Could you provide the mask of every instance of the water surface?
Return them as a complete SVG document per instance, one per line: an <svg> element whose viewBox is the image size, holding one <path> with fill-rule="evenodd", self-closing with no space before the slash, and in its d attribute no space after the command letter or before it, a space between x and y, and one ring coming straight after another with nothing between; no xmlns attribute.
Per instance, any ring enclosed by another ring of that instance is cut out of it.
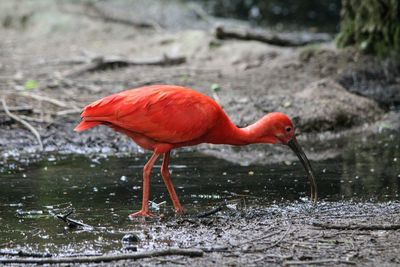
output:
<svg viewBox="0 0 400 267"><path fill-rule="evenodd" d="M55 253L100 253L122 249L121 239L124 234L131 232L141 233L142 221L130 221L127 215L140 209L141 201L142 169L149 154L140 154L130 157L106 157L75 155L47 155L44 160L30 164L10 163L3 167L0 177L0 245L10 248ZM188 214L196 214L210 209L226 201L240 200L250 205L264 206L299 201L307 201L309 194L309 185L302 167L299 162L244 166L198 153L186 153L175 153L172 159L170 169L176 190ZM316 172L320 200L329 201L366 201L381 202L400 200L400 161L399 136L391 135L375 141L362 141L351 144L341 156L334 159L312 163ZM154 213L170 218L174 217L170 200L159 173L159 164L153 171L151 190L151 200L157 204L162 203ZM54 217L55 214L65 213L72 209L76 212L70 217L79 219L92 226L97 227L95 231L72 231L65 228L65 223Z"/></svg>

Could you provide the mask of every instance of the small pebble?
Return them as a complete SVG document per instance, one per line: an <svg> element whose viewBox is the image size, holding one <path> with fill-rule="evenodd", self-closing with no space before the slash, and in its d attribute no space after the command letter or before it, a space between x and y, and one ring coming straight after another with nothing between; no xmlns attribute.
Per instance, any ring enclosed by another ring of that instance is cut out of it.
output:
<svg viewBox="0 0 400 267"><path fill-rule="evenodd" d="M140 238L135 234L131 233L130 234L126 234L123 236L121 241L126 244L127 243L138 243L140 242Z"/></svg>

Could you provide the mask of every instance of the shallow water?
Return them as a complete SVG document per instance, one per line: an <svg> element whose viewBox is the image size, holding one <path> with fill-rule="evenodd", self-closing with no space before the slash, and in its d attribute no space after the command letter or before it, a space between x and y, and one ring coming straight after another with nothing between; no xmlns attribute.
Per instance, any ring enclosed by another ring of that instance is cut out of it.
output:
<svg viewBox="0 0 400 267"><path fill-rule="evenodd" d="M10 248L64 254L99 253L122 250L121 238L125 234L131 232L141 233L142 221L130 221L126 215L139 209L141 204L141 173L148 154L141 154L134 157L88 157L80 155L48 155L44 160L26 165L9 163L0 174L0 245ZM225 201L244 199L248 205L264 206L273 204L307 200L309 189L304 170L299 162L264 165L243 166L201 154L185 152L174 154L170 167L176 190L188 213L193 214L210 209ZM330 202L342 200L361 202L365 201L382 202L400 199L400 160L399 137L391 135L379 140L354 143L339 158L318 162L312 162L316 173L320 199ZM151 200L156 203L168 202L158 206L154 212L167 218L173 218L172 206L158 170L160 166L156 165L151 184ZM65 223L58 219L53 215L66 213L73 208L75 212L70 218L75 218L99 229L72 231L65 228Z"/></svg>

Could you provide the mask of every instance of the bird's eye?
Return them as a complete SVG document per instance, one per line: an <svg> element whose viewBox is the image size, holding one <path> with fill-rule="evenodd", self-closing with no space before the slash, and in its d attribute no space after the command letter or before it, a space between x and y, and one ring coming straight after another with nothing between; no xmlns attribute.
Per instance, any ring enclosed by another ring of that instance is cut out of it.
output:
<svg viewBox="0 0 400 267"><path fill-rule="evenodd" d="M287 127L285 128L286 132L289 132L293 129L291 127Z"/></svg>

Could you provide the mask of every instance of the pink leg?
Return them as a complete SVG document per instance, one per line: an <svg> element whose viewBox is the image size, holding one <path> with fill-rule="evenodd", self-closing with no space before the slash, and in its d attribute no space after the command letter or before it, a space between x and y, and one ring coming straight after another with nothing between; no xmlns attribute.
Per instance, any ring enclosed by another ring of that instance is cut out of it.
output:
<svg viewBox="0 0 400 267"><path fill-rule="evenodd" d="M161 173L165 184L169 193L175 209L176 213L183 213L183 208L180 202L176 193L170 177L169 169L168 168L170 156L170 151L164 153L164 155L161 169Z"/></svg>
<svg viewBox="0 0 400 267"><path fill-rule="evenodd" d="M142 205L142 209L138 212L129 215L130 217L139 216L144 216L148 217L153 215L149 212L148 201L149 201L150 185L150 179L151 171L153 167L155 162L158 158L160 154L154 153L153 154L149 160L144 167L143 172L143 192Z"/></svg>

